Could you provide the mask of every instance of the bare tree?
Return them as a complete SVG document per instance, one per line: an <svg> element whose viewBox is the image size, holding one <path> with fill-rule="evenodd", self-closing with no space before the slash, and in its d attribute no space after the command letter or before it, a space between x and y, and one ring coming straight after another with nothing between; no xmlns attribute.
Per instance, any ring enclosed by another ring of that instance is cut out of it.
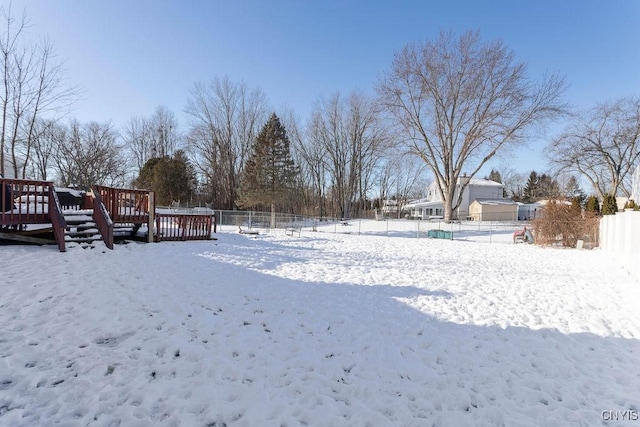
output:
<svg viewBox="0 0 640 427"><path fill-rule="evenodd" d="M427 187L426 175L427 169L426 165L416 157L403 153L396 153L388 156L381 170L380 175L381 204L386 200L392 199L396 200L397 206L397 215L399 219L402 212L402 207L411 199L419 198L421 193L423 193Z"/></svg>
<svg viewBox="0 0 640 427"><path fill-rule="evenodd" d="M312 205L311 211L321 219L327 216L326 196L327 182L327 176L324 156L325 152L324 148L310 137L306 137L306 133L302 133L296 125L291 135L291 139L293 147L293 152L301 171L300 175L304 186L310 189L307 203Z"/></svg>
<svg viewBox="0 0 640 427"><path fill-rule="evenodd" d="M576 120L557 138L550 143L549 158L559 171L578 173L590 182L601 200L605 194L617 195L620 191L629 198L631 190L631 177L640 155L640 98L623 98L612 102L601 103L577 116Z"/></svg>
<svg viewBox="0 0 640 427"><path fill-rule="evenodd" d="M87 189L94 185L123 186L126 181L127 169L126 162L122 153L122 148L117 142L118 135L109 124L92 123L82 124L72 121L56 157L56 168L59 184L67 186L76 186L82 189Z"/></svg>
<svg viewBox="0 0 640 427"><path fill-rule="evenodd" d="M524 189L526 185L527 179L524 173L518 172L512 168L507 166L503 166L498 169L501 175L504 189L507 194L507 197L511 197L514 201L522 201L524 198Z"/></svg>
<svg viewBox="0 0 640 427"><path fill-rule="evenodd" d="M124 130L124 142L132 154L137 168L136 175L138 174L149 159L159 157L172 157L177 150L182 149L182 139L178 130L178 123L174 113L164 106L158 106L152 116L148 118L139 116L131 118L126 124Z"/></svg>
<svg viewBox="0 0 640 427"><path fill-rule="evenodd" d="M390 69L379 82L378 89L382 101L397 123L410 152L420 157L427 164L434 176L443 200L445 220L450 220L462 201L463 191L469 180L459 180L464 171L468 177L474 177L486 163L500 150L510 145L521 143L544 123L563 113L567 106L559 100L565 88L564 80L556 75L547 75L537 84L528 78L525 64L515 61L514 55L499 41L483 43L478 32L466 32L458 38L451 33L442 32L437 39L421 44L409 44L395 55Z"/></svg>
<svg viewBox="0 0 640 427"><path fill-rule="evenodd" d="M373 172L388 139L381 122L379 112L374 102L359 93L352 93L345 101L338 93L327 100L320 100L313 113L308 134L311 143L315 148L308 149L307 153L313 155L316 161L322 159L324 167L329 174L334 198L341 217L350 217L352 213L357 213L373 184ZM315 164L316 171L320 172ZM351 212L355 208L356 212Z"/></svg>
<svg viewBox="0 0 640 427"><path fill-rule="evenodd" d="M187 139L195 159L194 163L210 198L217 208L235 208L239 184L239 178L250 151L251 145L267 117L266 98L260 89L249 90L244 83L234 84L227 78L216 78L208 84L198 83L194 85L185 111L190 117L191 121Z"/></svg>
<svg viewBox="0 0 640 427"><path fill-rule="evenodd" d="M59 148L64 141L66 136L66 128L52 120L38 120L35 127L35 137L33 141L33 152L31 165L32 169L32 175L37 179L44 180L48 180L56 158Z"/></svg>
<svg viewBox="0 0 640 427"><path fill-rule="evenodd" d="M36 127L38 119L44 114L67 107L75 99L75 89L63 87L62 80L63 69L61 62L56 61L52 43L47 38L38 43L31 43L24 39L24 31L27 25L27 19L24 13L19 21L12 17L10 5L8 11L1 10L4 25L4 33L0 41L0 71L2 75L1 101L0 148L0 173L5 175L5 156L9 154L9 162L13 169L14 176L25 178L27 169L34 169L30 164L32 156L33 142L37 136Z"/></svg>
<svg viewBox="0 0 640 427"><path fill-rule="evenodd" d="M128 120L123 131L123 138L126 146L133 156L137 170L138 175L147 161L154 157L154 145L155 141L153 129L148 119L141 116L136 116Z"/></svg>
<svg viewBox="0 0 640 427"><path fill-rule="evenodd" d="M181 137L178 131L178 123L174 113L165 106L158 106L150 120L151 133L156 137L152 149L152 153L154 157L171 157L178 149L182 149L181 144Z"/></svg>

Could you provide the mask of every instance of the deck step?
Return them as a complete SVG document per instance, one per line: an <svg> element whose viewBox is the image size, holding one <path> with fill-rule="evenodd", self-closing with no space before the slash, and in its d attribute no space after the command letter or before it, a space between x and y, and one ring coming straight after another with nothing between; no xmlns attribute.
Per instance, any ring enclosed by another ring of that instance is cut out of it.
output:
<svg viewBox="0 0 640 427"><path fill-rule="evenodd" d="M72 242L77 243L91 243L96 241L100 241L102 240L101 236L97 236L77 237L71 237L65 236L65 242L70 243Z"/></svg>
<svg viewBox="0 0 640 427"><path fill-rule="evenodd" d="M84 248L89 247L94 248L94 242L102 241L102 237L93 218L93 210L89 209L83 210L67 210L63 211L63 215L67 224L67 228L65 232L65 243L76 243L80 245Z"/></svg>

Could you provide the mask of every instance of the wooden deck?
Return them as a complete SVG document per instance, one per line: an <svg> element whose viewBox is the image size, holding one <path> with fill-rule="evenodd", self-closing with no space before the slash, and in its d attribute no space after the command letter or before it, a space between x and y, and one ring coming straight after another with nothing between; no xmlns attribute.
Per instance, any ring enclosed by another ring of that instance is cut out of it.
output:
<svg viewBox="0 0 640 427"><path fill-rule="evenodd" d="M65 205L65 209L93 209L93 219L107 248L113 249L114 241L114 228L123 224L132 224L134 230L146 225L149 242L188 240L211 240L212 227L215 234L217 228L216 219L212 212L168 212L156 213L153 191L146 190L115 188L103 186L95 186L76 207ZM44 224L49 225L60 251L65 252L65 233L67 226L60 203L52 182L28 180L0 179L0 194L1 198L0 213L1 238L23 242L40 243L46 240L30 239L20 232L29 224Z"/></svg>
<svg viewBox="0 0 640 427"><path fill-rule="evenodd" d="M1 178L0 183L0 225L6 235L19 234L21 228L31 224L50 224L57 244L60 251L65 252L64 232L66 225L54 187L53 182L44 181L9 179Z"/></svg>

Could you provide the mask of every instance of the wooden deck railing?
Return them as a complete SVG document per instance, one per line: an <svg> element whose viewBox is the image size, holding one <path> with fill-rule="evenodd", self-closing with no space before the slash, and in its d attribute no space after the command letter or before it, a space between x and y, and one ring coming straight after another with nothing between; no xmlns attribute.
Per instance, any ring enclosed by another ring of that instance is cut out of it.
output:
<svg viewBox="0 0 640 427"><path fill-rule="evenodd" d="M113 226L113 222L109 216L101 197L100 192L94 190L92 200L93 218L105 244L109 249L113 249L114 241Z"/></svg>
<svg viewBox="0 0 640 427"><path fill-rule="evenodd" d="M66 251L65 242L65 232L67 225L62 212L58 198L53 186L49 186L49 208L48 206L54 237L61 253Z"/></svg>
<svg viewBox="0 0 640 427"><path fill-rule="evenodd" d="M127 223L142 224L147 223L148 219L149 211L156 208L153 206L149 206L149 190L124 189L101 186L95 186L93 191L99 194L110 217L114 223Z"/></svg>
<svg viewBox="0 0 640 427"><path fill-rule="evenodd" d="M154 218L153 214L156 210L151 191L147 190L121 189L102 186L94 186L93 197L80 204L74 204L72 208L93 208L93 219L107 247L113 250L114 240L113 232L114 224L128 223L149 225L150 241L154 239L153 230L155 224L156 230L155 241L211 240L212 227L215 234L217 225L216 218L211 211L199 213L194 208L194 212L158 212ZM67 225L62 212L61 205L52 182L44 181L5 179L0 179L0 226L18 226L26 224L51 224L55 240L60 251L65 251L65 232Z"/></svg>
<svg viewBox="0 0 640 427"><path fill-rule="evenodd" d="M48 181L12 179L2 178L0 182L0 225L17 227L32 224L51 224L55 240L60 251L65 251L64 234L66 223L62 214L56 195L53 183Z"/></svg>
<svg viewBox="0 0 640 427"><path fill-rule="evenodd" d="M193 214L171 213L156 213L157 241L175 241L198 240L206 240L211 239L211 235L212 227L215 223L214 216L210 214Z"/></svg>

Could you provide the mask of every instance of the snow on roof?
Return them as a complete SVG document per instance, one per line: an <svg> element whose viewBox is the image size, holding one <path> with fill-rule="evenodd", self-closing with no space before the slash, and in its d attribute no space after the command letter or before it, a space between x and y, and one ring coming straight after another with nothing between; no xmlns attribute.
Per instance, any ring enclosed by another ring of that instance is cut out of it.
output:
<svg viewBox="0 0 640 427"><path fill-rule="evenodd" d="M491 180L480 178L471 178L469 181L469 185L480 186L482 186L503 187L503 184Z"/></svg>
<svg viewBox="0 0 640 427"><path fill-rule="evenodd" d="M406 205L405 204L405 209L410 208L415 208L434 207L438 207L443 206L443 202L438 200L434 201L427 201L427 199L421 199L421 200L410 203Z"/></svg>
<svg viewBox="0 0 640 427"><path fill-rule="evenodd" d="M510 199L475 199L473 203L477 202L478 203L482 205L516 205L518 204L514 201Z"/></svg>

